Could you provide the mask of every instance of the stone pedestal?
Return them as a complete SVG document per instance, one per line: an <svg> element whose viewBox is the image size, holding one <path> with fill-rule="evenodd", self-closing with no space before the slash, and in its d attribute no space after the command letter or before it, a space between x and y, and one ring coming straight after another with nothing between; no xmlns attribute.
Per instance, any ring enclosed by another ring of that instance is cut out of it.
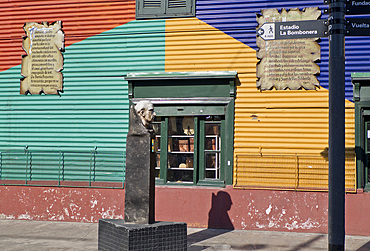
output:
<svg viewBox="0 0 370 251"><path fill-rule="evenodd" d="M128 135L127 139L126 160L125 191L125 220L127 223L150 224L154 222L155 180L154 173L155 169L154 165L155 161L155 153L151 152L151 142L152 138L150 134L137 136L135 135Z"/></svg>
<svg viewBox="0 0 370 251"><path fill-rule="evenodd" d="M152 224L137 224L127 223L123 220L115 219L99 219L98 251L111 251L126 250L135 251L133 250L144 251L150 250L157 251L161 250L176 251L183 251L187 250L187 227L186 223L166 222L156 222Z"/></svg>

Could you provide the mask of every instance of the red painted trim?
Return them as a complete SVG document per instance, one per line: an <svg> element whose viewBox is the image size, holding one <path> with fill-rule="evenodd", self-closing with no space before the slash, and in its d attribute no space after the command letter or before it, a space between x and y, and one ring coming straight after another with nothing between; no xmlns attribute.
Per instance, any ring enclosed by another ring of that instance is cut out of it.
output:
<svg viewBox="0 0 370 251"><path fill-rule="evenodd" d="M273 231L327 233L328 217L328 194L324 192L303 192L259 190L243 190L235 189L230 186L225 188L183 187L157 186L156 191L156 221L175 221L186 222L189 227L202 227ZM63 188L16 186L0 186L0 218L7 219L50 220L88 222L96 222L101 218L123 218L124 202L124 189ZM346 234L370 236L370 216L368 212L370 207L370 193L346 194Z"/></svg>

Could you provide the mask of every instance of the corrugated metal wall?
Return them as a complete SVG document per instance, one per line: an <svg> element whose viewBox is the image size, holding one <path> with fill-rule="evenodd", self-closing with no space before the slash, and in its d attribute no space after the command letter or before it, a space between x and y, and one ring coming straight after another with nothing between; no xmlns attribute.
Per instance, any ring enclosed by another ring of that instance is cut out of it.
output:
<svg viewBox="0 0 370 251"><path fill-rule="evenodd" d="M275 8L279 9L283 8L290 9L299 7L301 10L306 7L318 7L323 10L328 8L328 5L324 5L322 0L294 0L290 1L284 0L254 0L250 1L242 0L235 0L231 1L223 0L216 0L212 1L206 0L197 0L197 18L218 29L256 50L257 50L255 39L255 29L257 25L256 18L256 13L260 13L260 9ZM352 86L350 76L350 72L363 71L370 72L370 63L368 59L370 54L370 37L346 37L346 98L352 101ZM322 50L322 59L320 64L321 73L318 78L322 87L328 89L328 39L323 37L320 43ZM325 20L328 16L324 13L321 18Z"/></svg>
<svg viewBox="0 0 370 251"><path fill-rule="evenodd" d="M237 70L240 83L237 90L235 117L235 139L234 148L235 156L249 154L276 154L289 156L293 154L319 156L324 162L328 143L328 91L323 88L316 91L271 91L261 92L256 89L256 80L255 75L257 59L255 50L196 18L188 19L166 20L166 71L200 71ZM262 187L275 188L288 186L281 179L271 176L269 172L262 171L264 165L256 165L253 169L241 167L243 163L238 163L241 159L235 158L235 167L234 171L235 183L238 187ZM301 179L302 189L326 189L327 183L321 181L327 179L327 168L322 168L322 164L318 165L312 164L311 176L304 181L302 172ZM349 107L347 115L347 145L354 145L354 117L352 104L348 103ZM348 189L353 191L355 182L354 172L355 168L353 159L348 165ZM278 176L290 175L284 171L285 167L278 164L275 168ZM295 166L292 170L293 174L293 184L295 184ZM246 178L251 176L259 178L253 180ZM305 183L314 182L309 186Z"/></svg>
<svg viewBox="0 0 370 251"><path fill-rule="evenodd" d="M261 92L256 89L255 66L256 61L255 52L256 48L255 30L257 25L256 15L261 9L270 8L295 8L314 7L327 8L322 1L246 1L242 0L228 1L209 1L197 0L197 17L200 21L194 21L187 32L185 27L186 20L167 21L166 28L171 27L172 34L166 36L166 70L172 71L180 69L185 64L195 70L237 70L241 84L237 88L235 116L235 156L247 154L282 155L319 156L324 162L328 144L328 41L325 37L320 41L322 59L319 63L321 70L319 78L322 87L315 91L277 91L273 90ZM234 170L235 183L240 187L278 187L283 185L280 179L276 181L274 186L270 185L274 178L261 171L262 167L257 165L255 170L239 169ZM354 116L353 103L348 101L346 113L346 144L348 156L346 186L350 190L354 190L355 186L354 139ZM327 180L327 168L322 169L320 165L312 164L313 169L317 166L316 170L310 170L311 175L301 174L301 185L307 189L326 189L327 184L321 180ZM351 55L358 50L347 51L347 76L351 75L349 71L362 71L364 67L351 67L358 61ZM188 54L197 55L196 59L185 61L181 59L189 39L194 46ZM346 83L346 98L352 100L352 82L347 78ZM236 180L246 174L259 176L259 184L246 179ZM208 31L216 28L228 36L216 37ZM182 29L182 33L175 35L174 31ZM221 45L215 46L215 41L219 41ZM370 62L364 62L369 68ZM302 177L306 177L306 182L302 181ZM276 168L283 167L277 163ZM178 40L177 45L171 42ZM180 44L181 39L187 42ZM322 18L328 18L324 14ZM360 37L357 41L363 41ZM173 60L177 55L177 61ZM202 29L204 33L200 36ZM236 159L235 168L238 163ZM225 37L234 38L234 40Z"/></svg>
<svg viewBox="0 0 370 251"><path fill-rule="evenodd" d="M265 8L326 7L322 0L304 1L294 1L196 0L196 18L189 18L143 21L134 21L135 1L92 0L80 1L65 0L51 1L2 0L0 7L0 57L0 106L2 110L0 117L0 125L3 129L0 148L19 149L29 145L30 149L47 147L57 149L61 147L91 150L95 147L124 150L128 118L127 86L123 79L126 72L145 71L198 71L237 70L240 81L237 90L235 117L235 155L246 154L313 155L325 158L328 142L328 40L324 37L320 43L322 48L321 73L319 77L322 88L315 91L267 91L261 92L256 89L256 45L255 41L256 13ZM59 96L19 96L20 65L22 50L23 23L31 21L51 21L62 20L66 41L64 80L64 92ZM370 70L370 53L369 38L347 38L346 46L346 99L352 100L352 85L349 78L351 72ZM353 102L347 101L346 140L349 156L353 156L354 138L354 119ZM349 171L348 186L353 189L354 179L352 174L356 166L351 161ZM321 180L327 175L326 171L319 172L317 180ZM242 187L251 186L249 182L237 182ZM164 39L164 25L166 34Z"/></svg>
<svg viewBox="0 0 370 251"><path fill-rule="evenodd" d="M328 158L320 156L294 155L270 155L236 154L235 173L235 182L234 187L242 188L247 187L255 188L274 189L303 190L326 190L328 186ZM353 166L354 158L346 158L346 172L345 181L346 190L352 192L356 191L355 182L356 174Z"/></svg>
<svg viewBox="0 0 370 251"><path fill-rule="evenodd" d="M0 71L4 70L17 65L21 63L20 55L24 54L22 47L22 38L25 34L23 28L24 22L43 22L41 21L53 22L59 20L63 21L63 30L65 34L66 46L68 46L82 40L124 24L135 19L135 0L129 0L122 1L112 0L86 0L82 1L64 0L53 0L49 1L39 0L0 0L0 20L1 24L0 31Z"/></svg>
<svg viewBox="0 0 370 251"><path fill-rule="evenodd" d="M118 152L124 155L126 135L128 130L128 87L124 77L128 72L143 71L164 71L164 21L159 20L135 22L135 1L90 0L86 1L22 1L1 1L0 16L3 24L0 28L1 49L0 96L0 151L21 151L28 145L27 151L36 155L43 151L54 152L58 157L59 151L67 153L83 153L63 162L70 168L69 179L77 180L78 164L85 162L87 157L97 146L97 152L102 151ZM19 95L21 54L25 54L22 50L23 23L31 21L39 22L46 21L52 22L58 20L62 20L66 44L64 55L64 92L59 95ZM123 181L123 162L119 169L113 168L97 175L95 181ZM15 173L2 178L15 179L23 179L25 175ZM34 169L41 168L35 158L32 164ZM34 179L44 179L48 174L43 175L33 176ZM55 172L52 180L59 176ZM86 180L86 176L79 179Z"/></svg>

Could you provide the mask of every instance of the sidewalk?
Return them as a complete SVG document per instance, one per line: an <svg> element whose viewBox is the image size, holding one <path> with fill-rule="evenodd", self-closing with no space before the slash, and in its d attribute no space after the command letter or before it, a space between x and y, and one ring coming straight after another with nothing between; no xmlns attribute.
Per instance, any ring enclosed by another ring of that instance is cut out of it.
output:
<svg viewBox="0 0 370 251"><path fill-rule="evenodd" d="M98 244L98 224L92 223L80 223L40 221L0 220L0 251L7 251L13 250L22 251L39 251L70 250L77 251L81 250L96 251ZM209 229L202 229L188 228L188 251L213 250L272 250L276 251L317 250L327 250L327 235L321 234L290 233L280 232L254 231L244 231L236 230L232 231ZM370 237L352 236L346 236L346 251L370 251Z"/></svg>

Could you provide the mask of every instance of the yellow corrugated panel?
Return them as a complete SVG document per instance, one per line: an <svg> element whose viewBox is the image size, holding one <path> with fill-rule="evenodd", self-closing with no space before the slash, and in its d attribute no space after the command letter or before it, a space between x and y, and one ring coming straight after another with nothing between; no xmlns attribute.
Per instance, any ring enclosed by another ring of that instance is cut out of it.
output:
<svg viewBox="0 0 370 251"><path fill-rule="evenodd" d="M242 154L236 154L235 161L235 187L244 188L260 188L281 189L304 190L327 190L328 184L328 159L324 156L280 155L264 155ZM353 181L355 177L354 158L346 158L346 167L345 186L347 191L355 191L356 187Z"/></svg>
<svg viewBox="0 0 370 251"><path fill-rule="evenodd" d="M236 108L235 139L235 153L257 153L261 152L265 154L292 154L319 155L327 149L328 145L328 108L322 108L270 109L260 109L256 108L250 109L245 108L241 109ZM354 113L353 109L346 109L346 144L347 149L354 149Z"/></svg>
<svg viewBox="0 0 370 251"><path fill-rule="evenodd" d="M297 175L296 162L297 162L294 156L274 156L274 158L267 157L263 157L259 155L236 155L236 171L235 175L236 179L236 187L245 186L242 184L247 184L251 187L278 188L287 188L294 189L296 185L296 179Z"/></svg>
<svg viewBox="0 0 370 251"><path fill-rule="evenodd" d="M257 60L255 51L242 43L226 35L220 31L195 18L190 18L186 19L172 19L166 21L166 56L165 69L170 72L183 71L219 71L241 69L238 73L245 72L254 73Z"/></svg>
<svg viewBox="0 0 370 251"><path fill-rule="evenodd" d="M327 161L324 156L328 146L328 91L322 87L312 91L300 90L281 90L259 91L256 87L256 67L257 59L255 50L196 18L166 20L166 52L165 68L167 72L188 71L237 71L239 81L235 103L234 182L237 187L286 188L313 189L327 190ZM354 150L354 107L352 102L346 102L346 147L349 153ZM287 162L283 165L279 164L255 163L251 158L238 163L237 156L252 154L269 154L282 155ZM312 168L296 170L290 156L295 155L312 155L318 158L318 163ZM346 186L348 190L355 190L355 163L353 159L347 161L346 172ZM302 180L295 179L302 174Z"/></svg>

